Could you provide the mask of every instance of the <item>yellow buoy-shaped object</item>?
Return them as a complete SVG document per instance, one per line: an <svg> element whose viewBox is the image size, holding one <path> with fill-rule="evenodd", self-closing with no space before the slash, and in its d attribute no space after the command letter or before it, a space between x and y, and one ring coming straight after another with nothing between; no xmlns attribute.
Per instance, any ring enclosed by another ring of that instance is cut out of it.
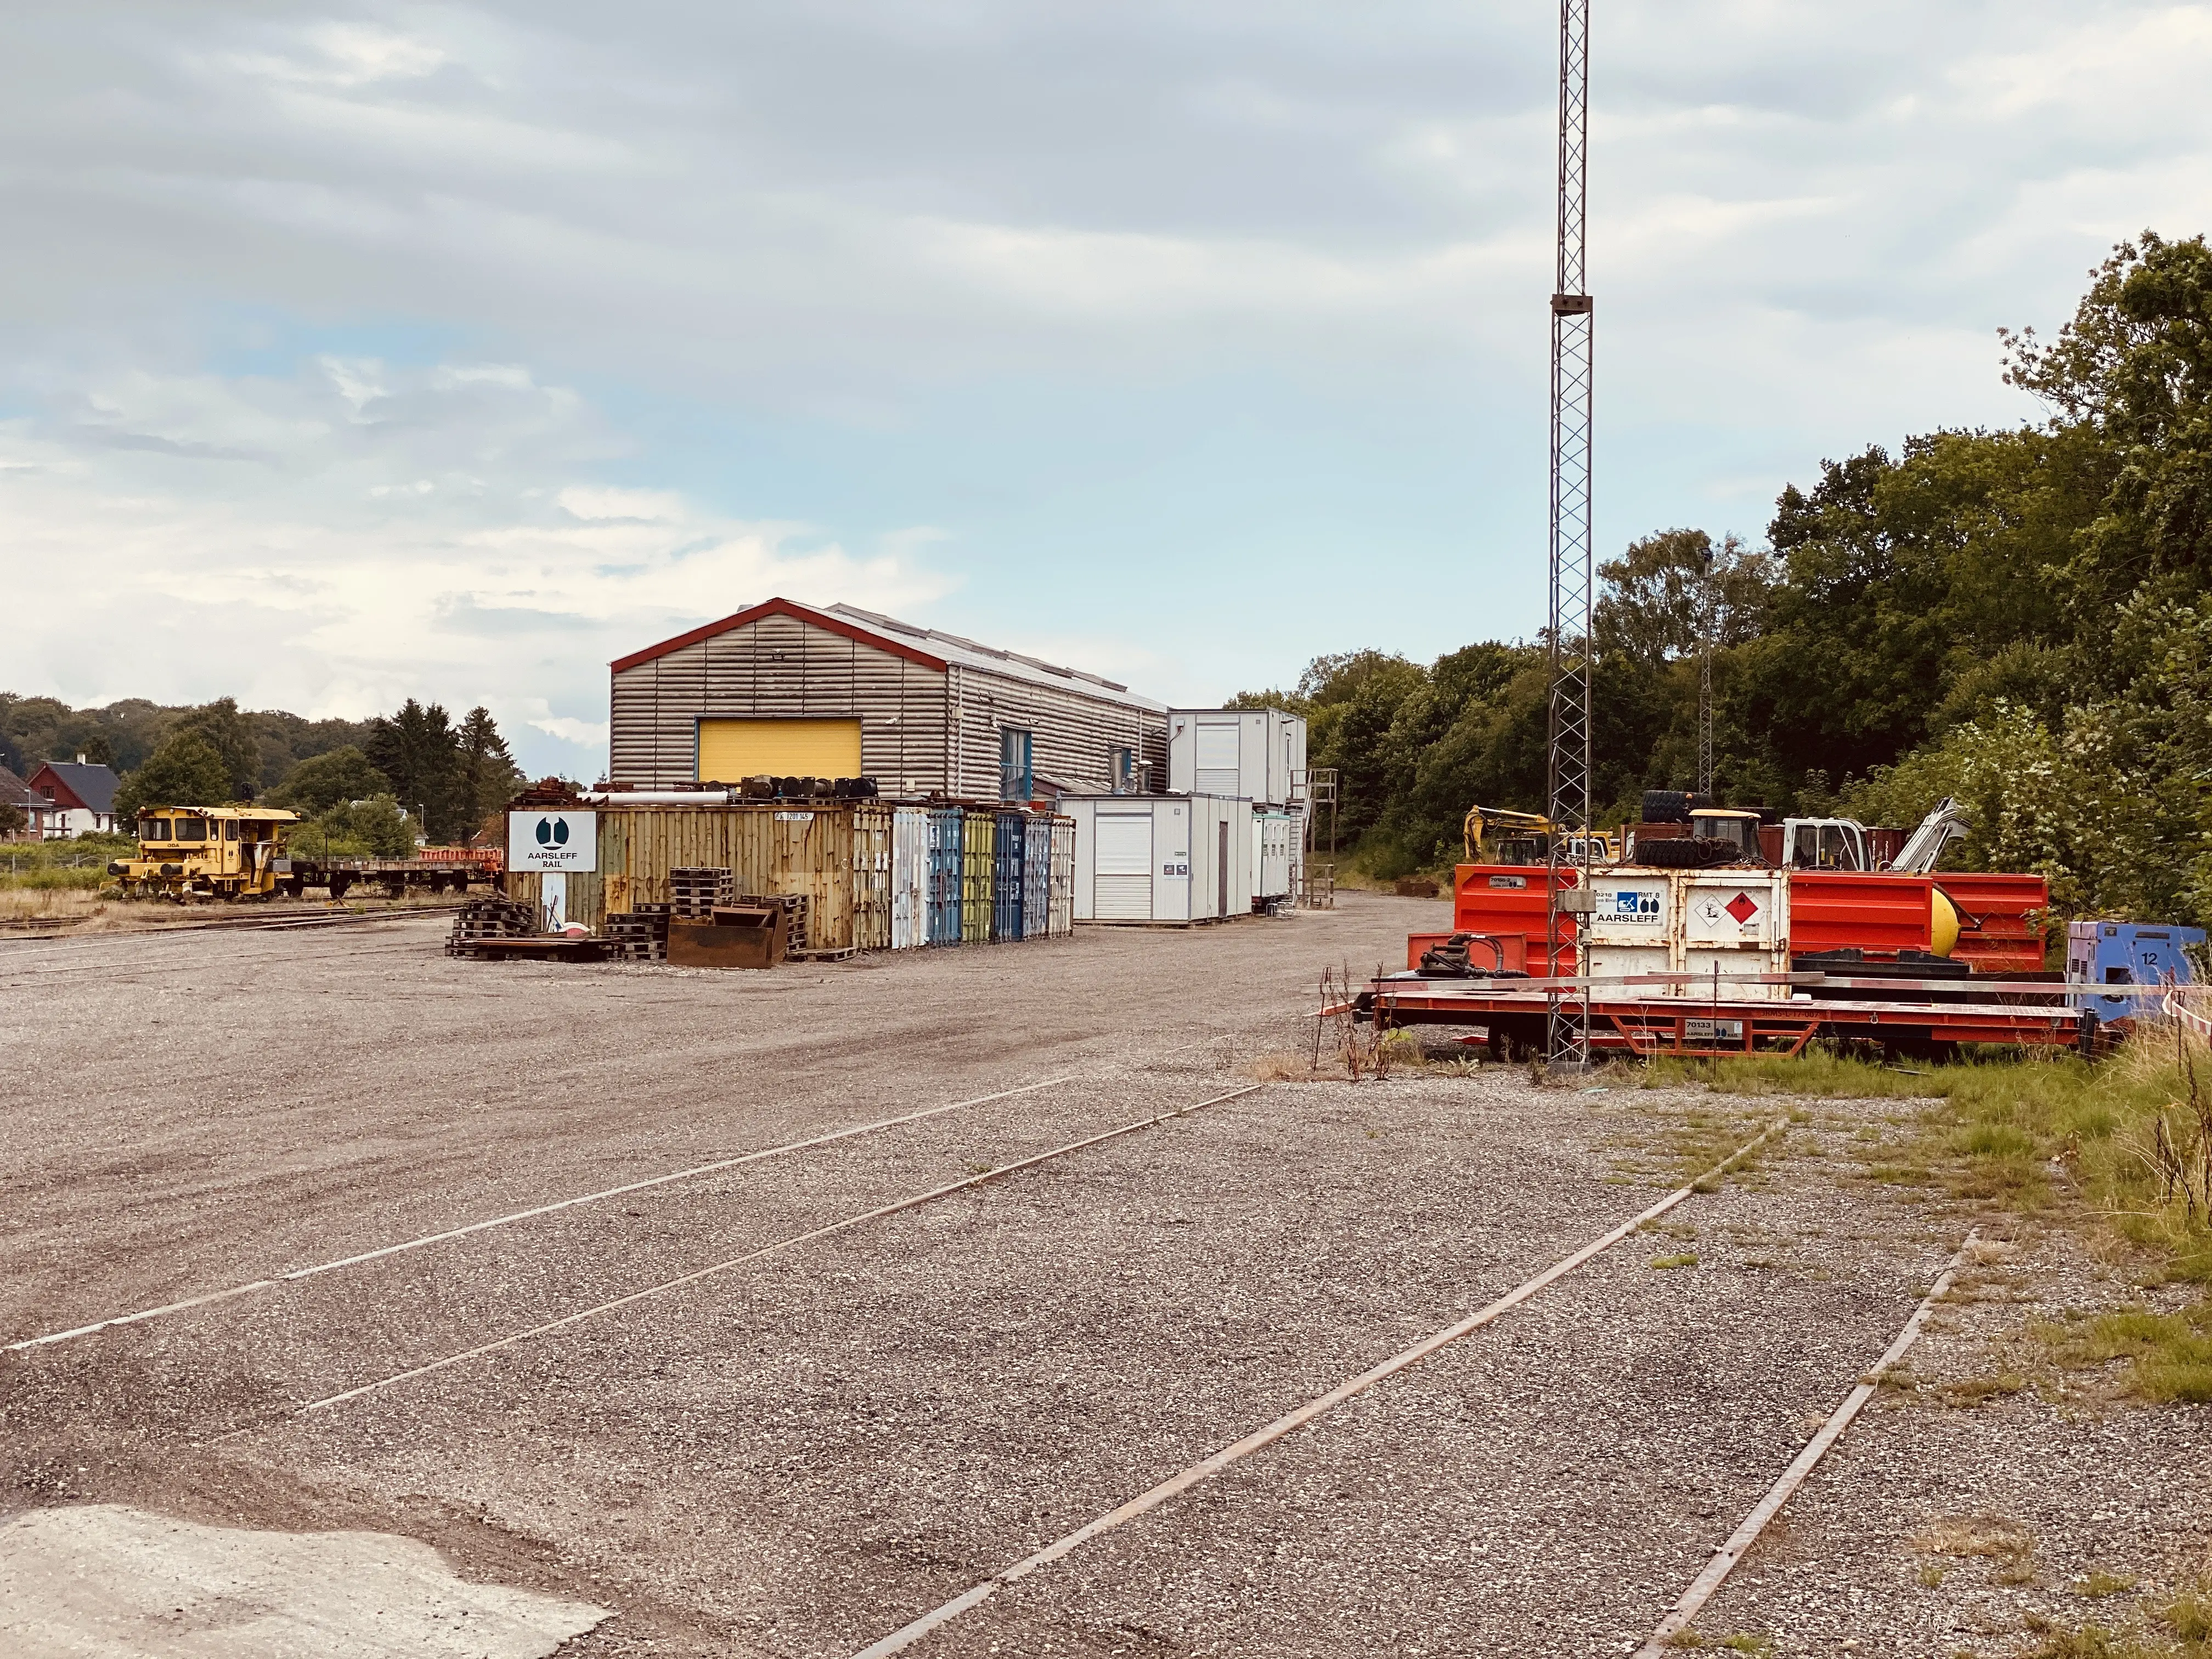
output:
<svg viewBox="0 0 2212 1659"><path fill-rule="evenodd" d="M1930 948L1935 956L1948 958L1957 943L1960 930L1960 921L1958 911L1946 894L1939 888L1931 888Z"/></svg>

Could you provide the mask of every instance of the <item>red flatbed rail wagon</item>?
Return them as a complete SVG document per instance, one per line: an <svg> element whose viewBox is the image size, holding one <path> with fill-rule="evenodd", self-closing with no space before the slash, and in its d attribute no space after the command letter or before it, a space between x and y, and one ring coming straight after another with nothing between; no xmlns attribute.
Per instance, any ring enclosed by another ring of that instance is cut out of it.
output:
<svg viewBox="0 0 2212 1659"><path fill-rule="evenodd" d="M1814 1038L1874 1045L1893 1053L1937 1057L1965 1042L2088 1051L2096 1041L2097 1023L2070 1006L2064 986L2044 981L1985 980L1962 993L1960 980L1854 979L1840 974L1795 973L1784 975L1720 976L1707 994L1703 975L1659 973L1610 978L1500 981L1387 978L1373 981L1348 1003L1322 1012L1350 1012L1388 1028L1425 1024L1474 1028L1498 1058L1516 1059L1541 1051L1552 1000L1568 1018L1579 1020L1587 999L1594 1048L1635 1056L1799 1053ZM1786 986L1792 994L1779 1000L1770 994Z"/></svg>

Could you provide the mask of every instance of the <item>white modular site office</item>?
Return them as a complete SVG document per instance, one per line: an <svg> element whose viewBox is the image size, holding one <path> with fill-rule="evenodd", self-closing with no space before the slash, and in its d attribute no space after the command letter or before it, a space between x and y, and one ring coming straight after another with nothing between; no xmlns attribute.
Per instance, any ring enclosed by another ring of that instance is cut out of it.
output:
<svg viewBox="0 0 2212 1659"><path fill-rule="evenodd" d="M1254 893L1252 808L1246 800L1212 796L1115 796L1063 797L1060 809L1076 821L1073 919L1079 922L1181 923L1224 920L1251 913Z"/></svg>
<svg viewBox="0 0 2212 1659"><path fill-rule="evenodd" d="M1304 719L1277 708L1252 710L1170 710L1168 714L1168 777L1170 793L1241 797L1261 807L1289 807L1304 805L1307 734Z"/></svg>

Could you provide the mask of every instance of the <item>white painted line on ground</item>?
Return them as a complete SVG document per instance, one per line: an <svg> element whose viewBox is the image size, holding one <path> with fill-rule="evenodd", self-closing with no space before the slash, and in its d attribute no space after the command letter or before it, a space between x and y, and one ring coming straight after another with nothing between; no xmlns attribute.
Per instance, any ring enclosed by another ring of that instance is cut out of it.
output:
<svg viewBox="0 0 2212 1659"><path fill-rule="evenodd" d="M219 1443L252 1432L282 1417L319 1412L474 1358L543 1336L860 1225L910 1210L950 1194L1000 1181L1021 1171L1249 1094L1267 1085L1255 1083L1229 1092L1148 1117L929 1191L769 1244L626 1295L331 1396L305 1403L272 1418L217 1437L207 1443Z"/></svg>
<svg viewBox="0 0 2212 1659"><path fill-rule="evenodd" d="M106 1329L192 1309L566 1210L924 1120L953 1111L1033 1092L1074 1079L1073 1073L1016 1088L940 1105L691 1167L473 1223L186 1299L5 1345L0 1352L16 1352L81 1338Z"/></svg>
<svg viewBox="0 0 2212 1659"><path fill-rule="evenodd" d="M1970 1230L1957 1253L1874 1368L1860 1381L1680 1599L1633 1659L1664 1659L1674 1648L1674 1638L1693 1620L1770 1522L1798 1489L1879 1388L1881 1378L1917 1341L1933 1310L1949 1288L1976 1239L1976 1232Z"/></svg>
<svg viewBox="0 0 2212 1659"><path fill-rule="evenodd" d="M853 1656L853 1659L888 1659L986 1601L997 1591L1218 1474L1232 1464L1333 1411L1336 1407L1496 1320L1689 1198L1703 1184L1723 1175L1786 1126L1779 1120L1719 1164L1477 1311L1234 1443L1213 1454L1021 1560Z"/></svg>

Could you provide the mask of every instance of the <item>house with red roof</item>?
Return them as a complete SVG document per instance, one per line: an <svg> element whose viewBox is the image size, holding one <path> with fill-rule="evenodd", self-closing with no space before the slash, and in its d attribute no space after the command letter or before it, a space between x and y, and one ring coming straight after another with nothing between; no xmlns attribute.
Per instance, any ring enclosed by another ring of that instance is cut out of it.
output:
<svg viewBox="0 0 2212 1659"><path fill-rule="evenodd" d="M114 829L113 802L120 782L117 774L105 764L89 763L81 753L73 763L50 761L43 763L27 782L46 804L44 838L66 838L87 833L111 831Z"/></svg>

